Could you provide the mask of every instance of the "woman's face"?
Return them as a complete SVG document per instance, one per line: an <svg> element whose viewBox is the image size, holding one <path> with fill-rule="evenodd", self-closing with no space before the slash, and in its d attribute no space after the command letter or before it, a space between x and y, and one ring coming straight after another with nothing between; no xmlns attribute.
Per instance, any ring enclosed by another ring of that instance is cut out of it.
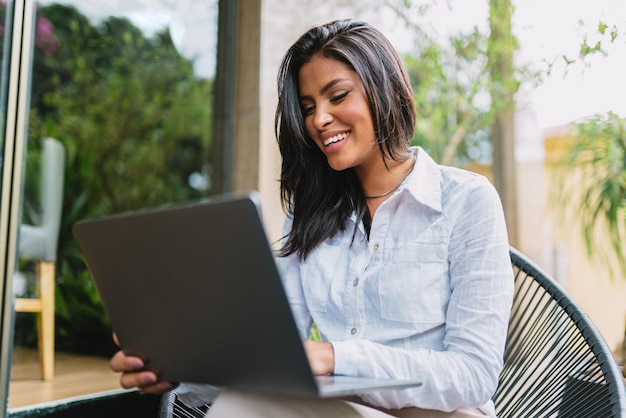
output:
<svg viewBox="0 0 626 418"><path fill-rule="evenodd" d="M331 168L339 172L352 167L363 168L381 161L381 154L377 145L372 121L363 84L355 71L347 65L339 61L321 56L318 56L302 66L299 72L299 84L300 102L303 113L307 133L325 155Z"/></svg>

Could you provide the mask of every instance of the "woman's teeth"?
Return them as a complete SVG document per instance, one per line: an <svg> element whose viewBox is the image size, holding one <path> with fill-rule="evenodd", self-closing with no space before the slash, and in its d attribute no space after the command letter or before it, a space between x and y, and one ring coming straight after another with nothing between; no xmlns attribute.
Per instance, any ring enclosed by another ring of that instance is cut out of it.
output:
<svg viewBox="0 0 626 418"><path fill-rule="evenodd" d="M327 146L333 143L335 143L344 139L350 134L348 133L342 133L337 135L336 135L324 141L323 142L324 145Z"/></svg>

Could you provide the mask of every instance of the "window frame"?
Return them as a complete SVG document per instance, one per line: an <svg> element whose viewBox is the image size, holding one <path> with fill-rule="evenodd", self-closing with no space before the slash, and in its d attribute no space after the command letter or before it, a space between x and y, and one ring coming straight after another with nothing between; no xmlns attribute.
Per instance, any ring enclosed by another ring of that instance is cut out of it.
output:
<svg viewBox="0 0 626 418"><path fill-rule="evenodd" d="M5 415L7 411L12 352L13 320L13 305L12 280L16 265L17 243L17 233L20 215L20 207L22 188L23 166L28 115L35 15L35 7L34 0L7 1L4 52L0 91L0 108L4 113L5 124L4 129L0 199L0 272L2 276L0 338L0 400Z"/></svg>

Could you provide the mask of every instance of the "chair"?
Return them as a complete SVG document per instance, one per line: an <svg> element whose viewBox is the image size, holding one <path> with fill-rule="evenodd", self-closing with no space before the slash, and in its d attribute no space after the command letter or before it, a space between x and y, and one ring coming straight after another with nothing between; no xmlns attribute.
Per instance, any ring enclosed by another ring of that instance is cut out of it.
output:
<svg viewBox="0 0 626 418"><path fill-rule="evenodd" d="M518 251L511 248L511 258L515 276L515 294L504 358L504 367L494 399L498 417L594 417L626 417L626 396L623 378L611 351L599 332L586 314L565 292L560 285Z"/></svg>
<svg viewBox="0 0 626 418"><path fill-rule="evenodd" d="M19 229L18 248L20 259L29 260L36 262L35 274L36 280L36 298L15 298L15 312L31 312L37 314L38 332L38 345L42 380L51 380L54 374L54 324L55 308L54 303L56 256L62 208L63 194L65 149L60 142L52 138L45 138L43 142L41 176L41 221L39 225L32 225L22 224Z"/></svg>
<svg viewBox="0 0 626 418"><path fill-rule="evenodd" d="M545 417L574 418L601 418L605 417L626 418L626 393L623 379L611 351L597 329L582 310L564 291L558 284L516 249L510 248L510 255L515 277L515 293L504 357L504 366L494 398L498 418ZM182 403L173 391L162 396L159 418L203 417L208 407L189 408Z"/></svg>
<svg viewBox="0 0 626 418"><path fill-rule="evenodd" d="M181 402L173 390L162 395L159 411L159 418L203 418L211 406L207 405L197 407L190 407Z"/></svg>

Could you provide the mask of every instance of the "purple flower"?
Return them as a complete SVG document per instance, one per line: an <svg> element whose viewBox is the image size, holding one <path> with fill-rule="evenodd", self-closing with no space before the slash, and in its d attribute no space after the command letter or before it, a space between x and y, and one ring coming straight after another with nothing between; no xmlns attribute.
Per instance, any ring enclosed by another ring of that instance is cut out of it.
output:
<svg viewBox="0 0 626 418"><path fill-rule="evenodd" d="M55 53L59 44L59 40L54 34L54 26L50 20L43 16L37 16L35 35L35 46L43 51L44 54L49 57ZM0 0L0 15L3 16L6 9L7 4L6 0ZM4 37L5 31L4 26L0 24L0 38ZM39 4L35 5L39 10Z"/></svg>
<svg viewBox="0 0 626 418"><path fill-rule="evenodd" d="M52 56L57 49L59 42L53 32L54 28L53 24L46 18L41 16L37 18L36 27L35 45L43 51L46 56Z"/></svg>

